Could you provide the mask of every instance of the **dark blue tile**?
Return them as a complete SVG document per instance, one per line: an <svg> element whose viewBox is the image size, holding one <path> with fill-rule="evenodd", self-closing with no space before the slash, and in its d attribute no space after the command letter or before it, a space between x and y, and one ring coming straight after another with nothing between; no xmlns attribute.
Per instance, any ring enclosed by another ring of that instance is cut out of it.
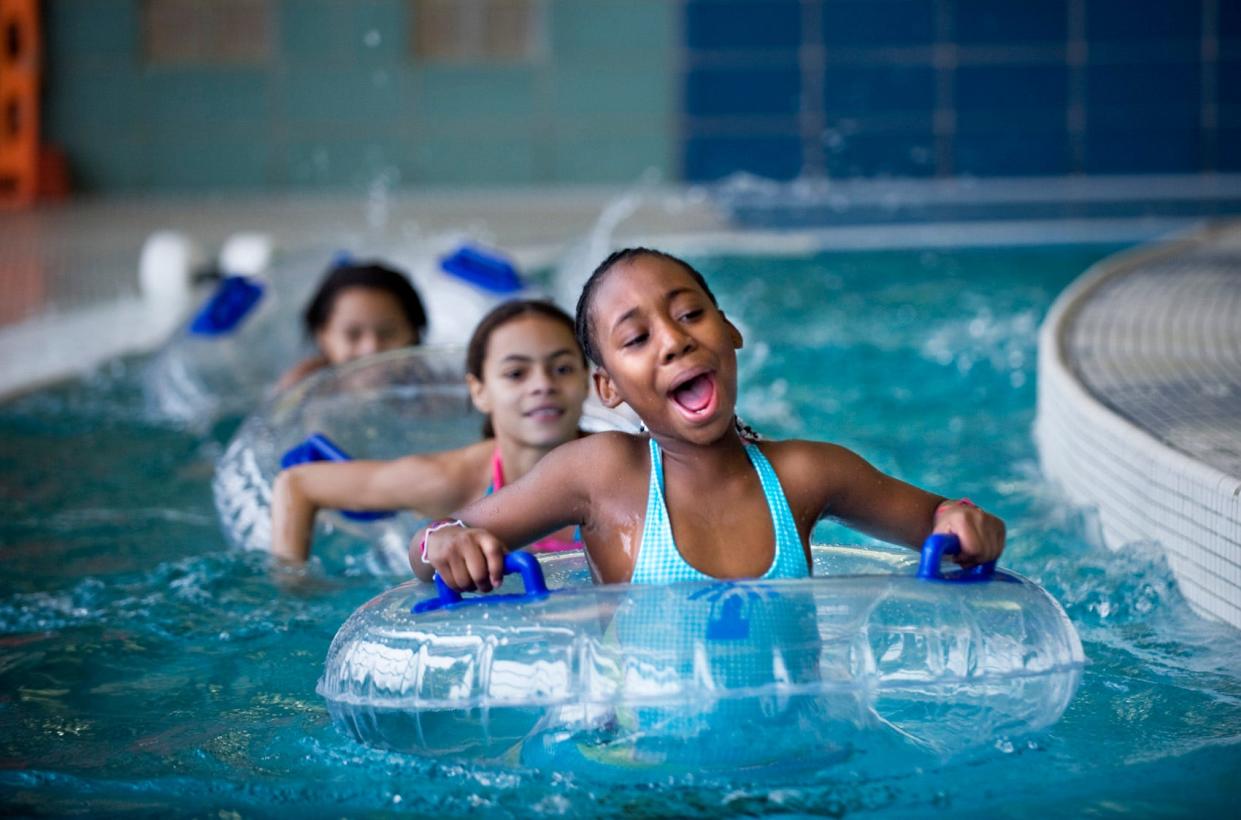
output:
<svg viewBox="0 0 1241 820"><path fill-rule="evenodd" d="M958 67L955 76L955 105L958 110L979 110L1062 109L1067 105L1068 87L1068 68L1062 65L977 65Z"/></svg>
<svg viewBox="0 0 1241 820"><path fill-rule="evenodd" d="M1241 3L1233 2L1224 2L1219 5L1218 33L1221 40L1241 41Z"/></svg>
<svg viewBox="0 0 1241 820"><path fill-rule="evenodd" d="M1218 156L1217 169L1221 171L1234 172L1241 172L1241 128L1234 129L1221 129L1218 134Z"/></svg>
<svg viewBox="0 0 1241 820"><path fill-rule="evenodd" d="M1158 130L1152 129L1124 130L1090 129L1086 135L1085 173L1193 173L1202 170L1202 134L1200 128Z"/></svg>
<svg viewBox="0 0 1241 820"><path fill-rule="evenodd" d="M899 132L859 130L846 134L829 144L825 159L828 175L834 177L880 176L919 177L932 176L935 171L935 139L930 130Z"/></svg>
<svg viewBox="0 0 1241 820"><path fill-rule="evenodd" d="M957 112L956 123L958 131L985 133L1010 132L1014 130L1026 130L1041 132L1067 128L1068 115L1066 109L1060 108L1032 108L993 109L989 110L978 109L962 110Z"/></svg>
<svg viewBox="0 0 1241 820"><path fill-rule="evenodd" d="M1089 0L1086 4L1086 37L1089 42L1163 42L1177 40L1198 40L1201 35L1201 17L1202 3L1188 0Z"/></svg>
<svg viewBox="0 0 1241 820"><path fill-rule="evenodd" d="M802 10L800 0L689 0L685 9L686 38L689 49L796 49L802 42L801 18Z"/></svg>
<svg viewBox="0 0 1241 820"><path fill-rule="evenodd" d="M1174 63L1168 64L1149 63L1145 64L1092 64L1087 66L1087 109L1101 106L1162 104L1167 105L1187 105L1197 108L1200 104L1201 67L1196 63Z"/></svg>
<svg viewBox="0 0 1241 820"><path fill-rule="evenodd" d="M1241 106L1241 60L1225 60L1218 64L1217 73L1218 102L1223 105Z"/></svg>
<svg viewBox="0 0 1241 820"><path fill-rule="evenodd" d="M1060 175L1072 173L1072 156L1068 132L1064 129L1040 131L1024 129L1016 130L1011 128L1006 131L978 132L962 131L954 139L954 173L984 176L1030 176Z"/></svg>
<svg viewBox="0 0 1241 820"><path fill-rule="evenodd" d="M1183 105L1161 105L1157 101L1152 104L1142 106L1098 107L1087 109L1086 129L1105 131L1151 129L1192 129L1200 126L1201 116L1199 108Z"/></svg>
<svg viewBox="0 0 1241 820"><path fill-rule="evenodd" d="M684 176L689 181L710 181L741 171L769 178L787 180L798 176L802 169L802 146L800 138L794 134L771 136L701 136L688 138L683 145Z"/></svg>
<svg viewBox="0 0 1241 820"><path fill-rule="evenodd" d="M869 66L829 64L825 71L824 92L824 106L828 117L864 115L877 112L932 111L935 105L935 70L929 66L911 66L889 65Z"/></svg>
<svg viewBox="0 0 1241 820"><path fill-rule="evenodd" d="M795 65L780 67L718 68L700 68L691 70L686 79L686 111L693 116L780 115L795 115L801 109L800 100L801 86L800 69Z"/></svg>
<svg viewBox="0 0 1241 820"><path fill-rule="evenodd" d="M968 45L985 44L1014 44L1063 43L1067 37L1067 3L1054 3L1041 0L956 0L954 16L956 38L959 43Z"/></svg>
<svg viewBox="0 0 1241 820"><path fill-rule="evenodd" d="M823 25L823 42L830 48L853 48L871 46L901 46L924 45L935 41L935 0L825 0L822 13Z"/></svg>

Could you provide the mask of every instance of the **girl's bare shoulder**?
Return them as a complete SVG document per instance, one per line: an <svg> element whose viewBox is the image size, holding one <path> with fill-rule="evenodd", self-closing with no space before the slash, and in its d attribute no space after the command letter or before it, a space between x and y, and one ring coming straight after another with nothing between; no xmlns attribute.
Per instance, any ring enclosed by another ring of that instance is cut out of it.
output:
<svg viewBox="0 0 1241 820"><path fill-rule="evenodd" d="M781 441L766 441L761 444L762 450L774 467L786 492L807 493L818 501L824 501L838 493L849 483L868 474L874 470L866 461L848 448L828 442L794 439Z"/></svg>
<svg viewBox="0 0 1241 820"><path fill-rule="evenodd" d="M764 441L760 443L761 450L777 468L782 467L794 472L811 471L818 471L825 468L845 466L861 459L856 453L842 446L833 443L799 439Z"/></svg>
<svg viewBox="0 0 1241 820"><path fill-rule="evenodd" d="M588 467L593 471L600 473L615 469L630 469L637 463L643 463L646 446L646 437L615 431L609 431L591 434L561 446L552 454L575 466Z"/></svg>

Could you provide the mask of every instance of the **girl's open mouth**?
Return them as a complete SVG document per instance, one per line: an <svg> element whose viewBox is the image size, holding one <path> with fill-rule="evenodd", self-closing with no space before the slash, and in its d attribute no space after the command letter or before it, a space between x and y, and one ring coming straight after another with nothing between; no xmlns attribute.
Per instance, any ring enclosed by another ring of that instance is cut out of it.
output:
<svg viewBox="0 0 1241 820"><path fill-rule="evenodd" d="M563 416L565 412L563 408L552 406L546 406L533 409L523 414L527 417L540 421L553 421L557 420Z"/></svg>
<svg viewBox="0 0 1241 820"><path fill-rule="evenodd" d="M678 386L670 393L674 402L687 412L694 414L700 414L711 405L715 395L715 381L712 373L703 373Z"/></svg>

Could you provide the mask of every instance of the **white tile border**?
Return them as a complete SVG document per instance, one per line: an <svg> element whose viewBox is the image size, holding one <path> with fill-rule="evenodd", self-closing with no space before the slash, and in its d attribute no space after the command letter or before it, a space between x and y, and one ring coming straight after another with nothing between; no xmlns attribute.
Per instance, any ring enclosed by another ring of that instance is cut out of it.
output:
<svg viewBox="0 0 1241 820"><path fill-rule="evenodd" d="M1237 235L1239 223L1204 228L1177 240L1114 255L1093 266L1057 298L1039 332L1036 436L1044 474L1062 486L1073 501L1097 508L1105 543L1116 551L1135 541L1156 541L1163 545L1182 593L1198 613L1241 627L1241 477L1232 476L1175 450L1105 406L1077 378L1068 361L1066 341L1077 313L1105 283L1153 261L1173 257L1192 247L1222 241L1225 234Z"/></svg>

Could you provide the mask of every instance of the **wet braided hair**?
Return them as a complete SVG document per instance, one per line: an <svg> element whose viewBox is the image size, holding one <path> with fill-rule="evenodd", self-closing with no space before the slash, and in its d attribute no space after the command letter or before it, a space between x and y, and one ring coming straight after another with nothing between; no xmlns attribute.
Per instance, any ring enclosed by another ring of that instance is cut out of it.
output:
<svg viewBox="0 0 1241 820"><path fill-rule="evenodd" d="M677 264L687 271L708 297L713 305L718 309L718 301L700 272L680 258L662 251L641 247L632 247L613 252L596 268L584 285L577 304L574 323L576 336L585 356L597 366L602 366L601 356L593 340L594 327L591 311L595 290L609 271L618 264L643 257L653 257ZM742 440L754 442L762 440L761 436L737 416L734 416L734 426ZM645 424L640 424L640 430L645 431Z"/></svg>
<svg viewBox="0 0 1241 820"><path fill-rule="evenodd" d="M604 278L616 265L644 257L656 258L677 264L687 271L711 301L712 305L718 308L718 302L702 275L693 266L676 256L657 250L641 247L632 247L613 252L597 267L585 283L577 304L575 318L575 334L586 357L597 366L602 366L601 356L594 340L594 325L592 313L593 299L598 286Z"/></svg>

